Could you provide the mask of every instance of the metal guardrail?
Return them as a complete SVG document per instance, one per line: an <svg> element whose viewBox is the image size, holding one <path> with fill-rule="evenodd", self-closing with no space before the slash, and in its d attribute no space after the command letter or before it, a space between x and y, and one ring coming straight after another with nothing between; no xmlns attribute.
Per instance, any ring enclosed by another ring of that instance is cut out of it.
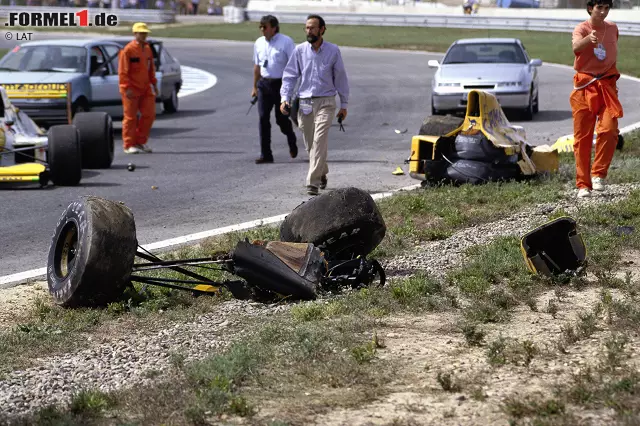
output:
<svg viewBox="0 0 640 426"><path fill-rule="evenodd" d="M322 14L326 22L332 25L398 26L479 29L499 29L560 32L572 32L574 27L585 19L522 17L518 18L508 17L484 17L476 15L453 15L395 14L372 14L327 12ZM280 22L301 24L305 22L307 13L278 11L276 14ZM624 22L616 21L621 35L640 36L640 22ZM262 16L275 12L248 10L249 21L258 22Z"/></svg>
<svg viewBox="0 0 640 426"><path fill-rule="evenodd" d="M67 7L47 6L0 6L0 19L7 20L9 12L50 12L73 13L87 9L90 17L98 13L115 14L118 18L118 22L135 22L158 23L175 23L176 19L173 11L153 9L134 9L102 8Z"/></svg>

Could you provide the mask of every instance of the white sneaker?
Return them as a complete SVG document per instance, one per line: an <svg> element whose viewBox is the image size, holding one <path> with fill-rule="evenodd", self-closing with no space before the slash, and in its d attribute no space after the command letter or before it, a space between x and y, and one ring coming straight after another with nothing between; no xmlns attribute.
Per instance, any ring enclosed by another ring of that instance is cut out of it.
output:
<svg viewBox="0 0 640 426"><path fill-rule="evenodd" d="M127 154L137 154L143 152L138 146L133 146L128 148L127 148L123 151Z"/></svg>
<svg viewBox="0 0 640 426"><path fill-rule="evenodd" d="M603 178L599 177L593 177L592 180L592 186L593 190L598 191L604 191L605 187L605 181Z"/></svg>
<svg viewBox="0 0 640 426"><path fill-rule="evenodd" d="M136 146L144 152L147 153L152 153L152 149L148 146L145 144L141 144Z"/></svg>
<svg viewBox="0 0 640 426"><path fill-rule="evenodd" d="M577 195L578 198L590 197L591 195L591 193L589 189L587 188L580 188Z"/></svg>

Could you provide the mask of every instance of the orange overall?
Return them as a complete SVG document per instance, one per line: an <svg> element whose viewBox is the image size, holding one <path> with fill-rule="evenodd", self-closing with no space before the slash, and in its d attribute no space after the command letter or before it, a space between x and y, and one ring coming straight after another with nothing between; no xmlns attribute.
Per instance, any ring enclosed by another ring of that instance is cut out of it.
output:
<svg viewBox="0 0 640 426"><path fill-rule="evenodd" d="M119 87L122 98L123 112L122 134L124 149L137 145L143 145L147 142L151 128L156 116L155 109L155 95L151 87L157 84L155 66L151 49L147 43L141 44L134 40L126 45L119 55ZM134 95L131 99L126 96L126 89L131 89ZM137 119L138 110L140 114L140 120Z"/></svg>
<svg viewBox="0 0 640 426"><path fill-rule="evenodd" d="M574 68L577 72L573 77L574 89L569 97L572 110L574 133L574 149L576 165L576 187L592 189L591 177L606 178L616 148L618 137L618 118L623 117L623 108L618 98L617 81L620 75L616 67L618 32L616 24L607 22L603 33L595 35L606 51L606 57L602 60L597 58L594 52L594 47L590 46L575 54ZM588 21L577 25L573 33L573 42L578 41L591 33L592 29ZM591 164L594 128L597 134L594 163Z"/></svg>

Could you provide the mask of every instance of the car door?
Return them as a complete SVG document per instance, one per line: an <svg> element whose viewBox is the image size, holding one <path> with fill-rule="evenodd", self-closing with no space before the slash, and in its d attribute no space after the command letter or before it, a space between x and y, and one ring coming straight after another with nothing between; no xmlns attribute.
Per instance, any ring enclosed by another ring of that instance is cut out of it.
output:
<svg viewBox="0 0 640 426"><path fill-rule="evenodd" d="M110 45L95 45L90 48L90 80L92 91L91 110L100 111L104 111L113 116L122 116L122 103L119 91L119 80L117 66L119 48L116 44Z"/></svg>
<svg viewBox="0 0 640 426"><path fill-rule="evenodd" d="M171 82L166 79L171 73L170 67L168 67L164 60L163 51L164 47L162 42L158 41L151 41L150 45L154 54L156 70L156 75L158 82L158 88L160 92L160 99L165 99L171 95Z"/></svg>
<svg viewBox="0 0 640 426"><path fill-rule="evenodd" d="M182 84L181 66L178 60L173 57L169 52L164 45L161 54L162 60L163 84L167 90L163 92L165 99L169 98L172 94L173 89L174 90L178 91Z"/></svg>

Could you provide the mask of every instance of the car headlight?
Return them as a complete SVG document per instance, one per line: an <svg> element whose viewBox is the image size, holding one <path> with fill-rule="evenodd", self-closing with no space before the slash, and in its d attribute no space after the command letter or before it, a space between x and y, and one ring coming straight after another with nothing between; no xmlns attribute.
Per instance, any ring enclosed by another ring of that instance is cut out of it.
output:
<svg viewBox="0 0 640 426"><path fill-rule="evenodd" d="M498 83L497 87L513 87L522 86L522 82L518 81L519 82L502 82Z"/></svg>
<svg viewBox="0 0 640 426"><path fill-rule="evenodd" d="M441 83L438 83L438 87L459 87L462 85L459 83L443 82L439 82Z"/></svg>

